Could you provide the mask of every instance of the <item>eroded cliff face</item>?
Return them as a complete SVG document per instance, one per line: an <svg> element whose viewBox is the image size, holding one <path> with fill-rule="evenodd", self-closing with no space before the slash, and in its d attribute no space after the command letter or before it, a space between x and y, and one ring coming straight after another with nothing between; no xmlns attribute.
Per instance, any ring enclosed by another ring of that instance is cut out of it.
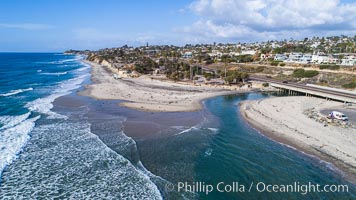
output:
<svg viewBox="0 0 356 200"><path fill-rule="evenodd" d="M88 55L87 60L91 62L92 62L105 66L112 67L112 63L111 60L103 58L102 56L92 53Z"/></svg>

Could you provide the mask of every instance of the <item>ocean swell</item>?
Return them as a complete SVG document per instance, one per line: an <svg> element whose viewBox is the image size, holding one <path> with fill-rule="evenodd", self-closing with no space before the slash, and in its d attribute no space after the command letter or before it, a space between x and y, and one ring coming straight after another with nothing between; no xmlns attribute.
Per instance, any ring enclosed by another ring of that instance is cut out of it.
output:
<svg viewBox="0 0 356 200"><path fill-rule="evenodd" d="M22 89L12 90L9 92L4 94L0 94L0 98L1 96L4 97L10 96L14 95L28 91L30 91L34 89L32 88L28 88L26 89Z"/></svg>
<svg viewBox="0 0 356 200"><path fill-rule="evenodd" d="M69 72L55 72L53 73L41 73L41 75L49 75L58 76L67 74Z"/></svg>

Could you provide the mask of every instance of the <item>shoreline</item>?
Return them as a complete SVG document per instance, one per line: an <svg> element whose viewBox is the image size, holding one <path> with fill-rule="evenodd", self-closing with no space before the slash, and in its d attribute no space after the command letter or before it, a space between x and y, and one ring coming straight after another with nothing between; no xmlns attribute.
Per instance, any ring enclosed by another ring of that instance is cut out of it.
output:
<svg viewBox="0 0 356 200"><path fill-rule="evenodd" d="M242 88L227 86L195 85L191 83L174 82L167 80L157 80L150 76L144 75L137 78L128 78L114 79L113 74L117 74L113 68L84 60L82 61L92 67L91 76L92 83L85 86L83 91L78 92L78 95L87 96L100 100L122 100L119 105L133 109L149 112L191 112L200 110L204 107L202 102L207 99L218 96L231 95L241 93L249 92L253 90L252 88Z"/></svg>
<svg viewBox="0 0 356 200"><path fill-rule="evenodd" d="M272 140L295 150L301 153L323 162L331 163L335 168L331 168L335 173L353 184L356 184L356 170L354 154L347 154L341 157L341 153L345 153L344 151L349 153L354 151L350 148L350 144L346 144L340 143L340 138L337 138L338 135L334 136L335 140L337 139L334 144L329 141L330 138L323 137L324 130L322 128L331 128L336 135L335 128L338 129L338 127L314 127L322 125L305 116L305 119L300 119L296 115L295 121L302 123L308 120L316 126L312 127L319 129L318 134L314 128L313 133L303 130L295 123L294 130L287 130L284 126L293 124L288 119L279 121L276 119L267 119L272 114L264 112L266 108L260 108L256 105L259 103L269 101L279 98L299 98L297 97L275 97L273 98L254 101L248 101L242 102L239 106L241 115L248 124L262 135ZM352 136L352 130L348 130L347 132L340 134L348 134ZM327 147L332 145L333 149L324 150L323 147ZM292 101L290 105L294 106ZM286 114L282 112L280 115ZM312 136L315 132L316 136Z"/></svg>

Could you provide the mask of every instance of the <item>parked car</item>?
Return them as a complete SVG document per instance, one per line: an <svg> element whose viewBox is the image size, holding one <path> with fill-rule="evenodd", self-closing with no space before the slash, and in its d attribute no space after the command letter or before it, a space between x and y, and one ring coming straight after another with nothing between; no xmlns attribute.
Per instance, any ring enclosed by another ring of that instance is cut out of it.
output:
<svg viewBox="0 0 356 200"><path fill-rule="evenodd" d="M328 118L333 119L338 119L344 121L348 121L348 117L344 114L340 112L336 111L331 111L333 112L329 113Z"/></svg>

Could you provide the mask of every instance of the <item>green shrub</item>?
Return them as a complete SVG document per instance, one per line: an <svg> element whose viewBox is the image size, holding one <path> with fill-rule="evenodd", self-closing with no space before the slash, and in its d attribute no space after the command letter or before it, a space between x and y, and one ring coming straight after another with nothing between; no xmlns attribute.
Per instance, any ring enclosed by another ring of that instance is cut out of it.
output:
<svg viewBox="0 0 356 200"><path fill-rule="evenodd" d="M314 70L307 70L309 71L305 71L304 76L304 77L309 78L316 76L320 73L319 72Z"/></svg>
<svg viewBox="0 0 356 200"><path fill-rule="evenodd" d="M283 63L280 63L279 66L285 66L287 64Z"/></svg>
<svg viewBox="0 0 356 200"><path fill-rule="evenodd" d="M299 78L300 77L304 77L305 70L303 69L297 69L293 71L293 75L294 77L298 77Z"/></svg>
<svg viewBox="0 0 356 200"><path fill-rule="evenodd" d="M207 66L208 65L213 63L215 62L211 59L210 59L206 61Z"/></svg>
<svg viewBox="0 0 356 200"><path fill-rule="evenodd" d="M263 87L269 87L269 83L263 83L263 85L262 83Z"/></svg>
<svg viewBox="0 0 356 200"><path fill-rule="evenodd" d="M266 67L262 66L258 66L260 67L257 67L255 71L260 73L264 71Z"/></svg>
<svg viewBox="0 0 356 200"><path fill-rule="evenodd" d="M244 63L248 62L252 62L253 60L253 56L251 55L240 55L236 57L236 61L239 62Z"/></svg>
<svg viewBox="0 0 356 200"><path fill-rule="evenodd" d="M355 81L342 85L342 87L350 89L352 89L356 88L356 81Z"/></svg>
<svg viewBox="0 0 356 200"><path fill-rule="evenodd" d="M293 76L299 78L310 78L315 76L319 74L319 72L314 70L307 70L307 71L303 69L297 69L293 71Z"/></svg>
<svg viewBox="0 0 356 200"><path fill-rule="evenodd" d="M273 66L278 66L279 62L277 61L272 61L271 64Z"/></svg>
<svg viewBox="0 0 356 200"><path fill-rule="evenodd" d="M319 69L324 69L335 70L339 70L340 68L340 66L336 65L321 65L320 64Z"/></svg>

